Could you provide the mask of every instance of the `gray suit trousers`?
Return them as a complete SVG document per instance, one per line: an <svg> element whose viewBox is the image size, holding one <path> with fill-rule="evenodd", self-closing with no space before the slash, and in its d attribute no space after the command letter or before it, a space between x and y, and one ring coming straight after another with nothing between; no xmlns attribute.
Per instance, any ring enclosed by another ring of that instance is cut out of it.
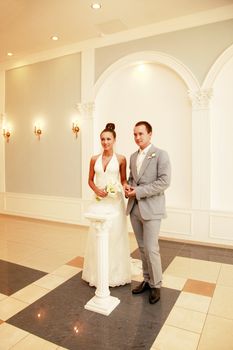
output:
<svg viewBox="0 0 233 350"><path fill-rule="evenodd" d="M136 202L130 214L130 219L140 251L142 262L144 280L147 281L152 288L160 288L162 283L162 274L161 259L159 249L158 239L161 221L161 219L147 220L143 220L140 214L139 208Z"/></svg>

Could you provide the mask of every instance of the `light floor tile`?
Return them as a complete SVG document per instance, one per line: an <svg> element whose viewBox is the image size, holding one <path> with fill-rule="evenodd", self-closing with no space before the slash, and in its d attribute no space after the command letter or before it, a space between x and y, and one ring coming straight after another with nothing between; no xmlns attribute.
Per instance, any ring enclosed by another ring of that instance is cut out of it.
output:
<svg viewBox="0 0 233 350"><path fill-rule="evenodd" d="M132 276L141 276L143 275L142 262L142 261L138 259L130 258L131 270L131 271Z"/></svg>
<svg viewBox="0 0 233 350"><path fill-rule="evenodd" d="M200 335L196 333L191 332L181 329L175 327L167 326L169 325L164 325L161 330L156 339L151 349L162 350L196 350L197 348L198 343Z"/></svg>
<svg viewBox="0 0 233 350"><path fill-rule="evenodd" d="M178 307L174 306L167 319L165 324L168 325L180 328L197 333L201 333L206 317L206 313L203 313Z"/></svg>
<svg viewBox="0 0 233 350"><path fill-rule="evenodd" d="M22 242L17 242L8 240L4 250L1 251L1 255L2 259L11 262L16 263L20 263L23 259L32 257L33 255L37 253L39 249L30 245L26 244L22 244Z"/></svg>
<svg viewBox="0 0 233 350"><path fill-rule="evenodd" d="M30 334L21 340L10 349L15 350L33 350L55 350L57 349L57 345L34 335Z"/></svg>
<svg viewBox="0 0 233 350"><path fill-rule="evenodd" d="M188 292L190 293L203 295L211 297L213 296L216 285L215 283L211 283L203 281L199 281L190 279L188 279L185 284L183 290L184 292Z"/></svg>
<svg viewBox="0 0 233 350"><path fill-rule="evenodd" d="M42 288L43 288L51 290L55 288L65 282L68 278L67 276L67 278L51 274L47 274L49 275L43 276L43 277L39 279L35 282L33 284Z"/></svg>
<svg viewBox="0 0 233 350"><path fill-rule="evenodd" d="M218 285L217 286L210 306L209 313L210 314L216 315L218 316L228 318L233 320L233 287L229 287Z"/></svg>
<svg viewBox="0 0 233 350"><path fill-rule="evenodd" d="M180 277L203 281L216 283L219 273L221 265L220 263L213 262L195 259L186 258L182 257L176 257L171 263L166 270L165 273L171 275L175 276Z"/></svg>
<svg viewBox="0 0 233 350"><path fill-rule="evenodd" d="M167 274L163 274L163 279L162 286L168 288L179 290L183 290L182 289L187 279L186 278L178 277Z"/></svg>
<svg viewBox="0 0 233 350"><path fill-rule="evenodd" d="M211 300L211 298L209 297L195 294L183 292L181 292L176 302L175 306L176 306L200 312L207 313Z"/></svg>
<svg viewBox="0 0 233 350"><path fill-rule="evenodd" d="M132 276L132 280L139 282L142 282L144 279L142 274L136 276L134 276L136 275Z"/></svg>
<svg viewBox="0 0 233 350"><path fill-rule="evenodd" d="M5 321L14 315L28 306L28 303L23 302L15 299L11 297L9 297L1 301L0 302L0 319L4 320Z"/></svg>
<svg viewBox="0 0 233 350"><path fill-rule="evenodd" d="M8 297L9 296L4 295L6 294L1 294L0 292L0 301Z"/></svg>
<svg viewBox="0 0 233 350"><path fill-rule="evenodd" d="M32 257L28 259L22 260L21 264L25 266L29 267L49 273L53 271L62 265L63 265L73 257L68 255L70 254L66 252L62 253L56 253L52 252L49 250L42 250L42 248L39 252Z"/></svg>
<svg viewBox="0 0 233 350"><path fill-rule="evenodd" d="M222 264L220 271L219 277L217 281L217 284L224 285L224 286L233 287L233 265L226 264Z"/></svg>
<svg viewBox="0 0 233 350"><path fill-rule="evenodd" d="M208 315L206 320L202 334L200 340L198 350L233 350L233 320L230 320L218 317L212 315Z"/></svg>
<svg viewBox="0 0 233 350"><path fill-rule="evenodd" d="M26 303L30 304L37 300L48 293L49 291L48 289L42 288L41 287L34 284L31 284L26 287L11 295L11 297Z"/></svg>
<svg viewBox="0 0 233 350"><path fill-rule="evenodd" d="M81 271L81 268L70 266L65 264L65 265L60 266L58 269L54 270L51 274L53 275L60 276L66 278L70 278L72 277Z"/></svg>
<svg viewBox="0 0 233 350"><path fill-rule="evenodd" d="M0 350L7 350L9 349L15 344L28 335L28 332L26 332L18 328L6 323L4 323L0 325L0 340L1 338L0 345Z"/></svg>

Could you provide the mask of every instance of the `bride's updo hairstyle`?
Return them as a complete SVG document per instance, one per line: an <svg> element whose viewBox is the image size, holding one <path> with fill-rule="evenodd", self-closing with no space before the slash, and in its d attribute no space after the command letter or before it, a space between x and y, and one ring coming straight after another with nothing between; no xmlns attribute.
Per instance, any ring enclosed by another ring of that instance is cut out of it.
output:
<svg viewBox="0 0 233 350"><path fill-rule="evenodd" d="M113 123L107 123L104 130L103 130L100 135L101 137L102 133L107 132L111 132L114 138L115 139L116 139L115 124Z"/></svg>

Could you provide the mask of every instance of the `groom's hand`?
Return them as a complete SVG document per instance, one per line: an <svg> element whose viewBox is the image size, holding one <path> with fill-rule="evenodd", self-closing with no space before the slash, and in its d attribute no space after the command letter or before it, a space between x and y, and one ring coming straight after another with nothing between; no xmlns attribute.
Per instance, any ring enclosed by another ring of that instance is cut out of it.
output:
<svg viewBox="0 0 233 350"><path fill-rule="evenodd" d="M124 187L125 198L128 198L128 193L130 190L130 185L126 184L124 184L123 189Z"/></svg>
<svg viewBox="0 0 233 350"><path fill-rule="evenodd" d="M127 192L127 197L129 198L136 197L136 192L134 188L135 187L130 187L130 188Z"/></svg>

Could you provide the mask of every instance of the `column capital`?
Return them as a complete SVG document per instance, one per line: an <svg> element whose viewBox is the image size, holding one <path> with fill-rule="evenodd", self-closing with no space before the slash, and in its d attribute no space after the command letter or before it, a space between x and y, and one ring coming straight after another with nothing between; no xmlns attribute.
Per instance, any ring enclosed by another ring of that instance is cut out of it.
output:
<svg viewBox="0 0 233 350"><path fill-rule="evenodd" d="M93 118L93 114L95 107L95 103L93 102L86 102L82 103L76 103L75 108L76 106L76 108L83 118L91 119Z"/></svg>
<svg viewBox="0 0 233 350"><path fill-rule="evenodd" d="M198 110L209 109L209 105L212 97L213 95L213 89L211 88L207 89L202 89L195 91L189 91L188 94L190 99L192 103L192 106L194 110Z"/></svg>

